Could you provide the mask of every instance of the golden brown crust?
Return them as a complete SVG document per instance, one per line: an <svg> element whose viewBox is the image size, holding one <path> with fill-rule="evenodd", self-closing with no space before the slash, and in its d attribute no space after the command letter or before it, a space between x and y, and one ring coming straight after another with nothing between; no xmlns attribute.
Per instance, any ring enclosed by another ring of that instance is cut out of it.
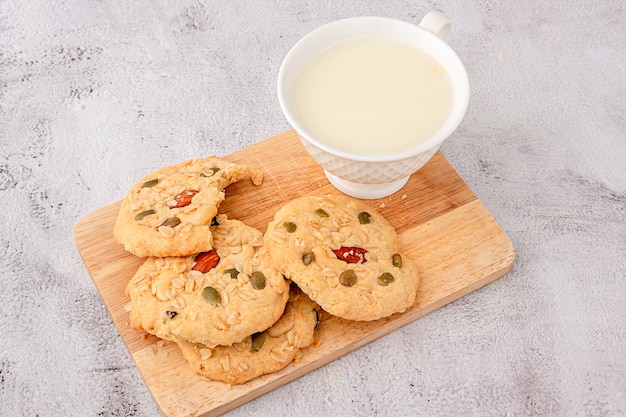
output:
<svg viewBox="0 0 626 417"><path fill-rule="evenodd" d="M270 223L264 236L264 241L276 266L326 311L333 315L350 320L375 320L407 309L414 303L420 280L416 264L401 252L396 232L390 224L371 207L360 201L337 195L329 196L309 196L295 199L281 208ZM394 266L394 255L403 262L401 266Z"/></svg>
<svg viewBox="0 0 626 417"><path fill-rule="evenodd" d="M179 257L149 258L143 263L129 283L126 290L131 299L130 322L132 327L171 341L184 340L209 346L226 345L238 342L253 333L264 330L273 324L283 313L289 294L289 283L273 265L262 244L262 233L236 220L230 220L221 214L217 219L220 224L212 228L215 239L215 250L219 258L217 265L205 272L193 269L197 266L197 256ZM262 286L257 282L260 278L262 273Z"/></svg>
<svg viewBox="0 0 626 417"><path fill-rule="evenodd" d="M319 307L304 294L297 290L292 292L284 313L274 325L261 334L246 337L243 341L229 346L219 346L212 348L184 341L178 341L177 343L186 359L197 374L210 379L231 384L242 384L262 375L271 373L282 369L297 358L303 348L310 346L314 341L314 330L317 324Z"/></svg>
<svg viewBox="0 0 626 417"><path fill-rule="evenodd" d="M213 242L210 227L212 219L217 215L219 205L224 199L224 188L233 183L246 178L252 178L255 184L261 181L261 174L245 166L228 162L215 156L191 160L182 163L168 166L146 176L130 188L123 201L113 231L115 238L130 252L140 257L155 256L159 257L176 256L186 256L210 250Z"/></svg>

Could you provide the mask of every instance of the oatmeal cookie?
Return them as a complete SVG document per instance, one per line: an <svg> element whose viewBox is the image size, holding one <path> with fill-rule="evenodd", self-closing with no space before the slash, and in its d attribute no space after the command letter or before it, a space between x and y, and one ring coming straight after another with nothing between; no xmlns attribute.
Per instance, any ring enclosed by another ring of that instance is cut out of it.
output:
<svg viewBox="0 0 626 417"><path fill-rule="evenodd" d="M319 306L298 290L296 286L292 284L292 290L284 313L274 325L264 331L248 336L242 341L229 346L219 346L212 348L199 344L181 341L177 343L186 359L196 373L207 378L231 384L242 384L262 375L271 373L282 369L301 355L301 349L310 346L314 341L314 331L317 324Z"/></svg>
<svg viewBox="0 0 626 417"><path fill-rule="evenodd" d="M296 199L282 206L268 226L263 240L274 262L287 278L292 280L314 301L330 314L346 319L364 321L374 320L405 310L414 304L420 280L417 268L413 261L400 251L397 233L384 217L361 201L338 195L328 196L307 196Z"/></svg>
<svg viewBox="0 0 626 417"><path fill-rule="evenodd" d="M140 257L154 256L161 257L190 255L211 249L213 240L210 230L211 221L217 214L219 205L225 198L224 190L228 185L250 177L255 184L260 184L262 177L260 173L245 166L228 162L220 158L213 156L207 158L191 160L178 164L165 167L144 177L129 190L123 201L115 224L113 233L118 242L124 245L126 250Z"/></svg>
<svg viewBox="0 0 626 417"><path fill-rule="evenodd" d="M130 323L132 328L153 334L163 339L172 341L183 340L206 345L210 347L235 343L254 333L267 329L282 315L289 295L289 283L273 265L263 245L261 232L237 220L227 219L225 215L219 215L216 219L219 225L212 227L215 248L197 255L184 257L150 257L145 260L127 286L126 292L130 299Z"/></svg>

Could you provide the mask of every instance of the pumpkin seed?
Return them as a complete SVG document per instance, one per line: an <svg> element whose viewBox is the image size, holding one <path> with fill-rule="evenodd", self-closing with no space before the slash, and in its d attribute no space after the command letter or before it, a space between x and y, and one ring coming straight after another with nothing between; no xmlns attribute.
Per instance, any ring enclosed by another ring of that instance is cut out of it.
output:
<svg viewBox="0 0 626 417"><path fill-rule="evenodd" d="M229 268L224 271L225 273L230 274L231 278L235 279L236 278L238 277L239 271L235 268Z"/></svg>
<svg viewBox="0 0 626 417"><path fill-rule="evenodd" d="M156 212L154 209L150 209L141 212L136 215L135 218L136 221L140 221L141 220L147 216L157 213Z"/></svg>
<svg viewBox="0 0 626 417"><path fill-rule="evenodd" d="M267 333L263 331L263 332L256 333L251 336L251 351L259 351L264 344L267 338Z"/></svg>
<svg viewBox="0 0 626 417"><path fill-rule="evenodd" d="M291 222L288 222L284 223L284 225L285 230L289 233L293 233L297 229L297 225L295 223Z"/></svg>
<svg viewBox="0 0 626 417"><path fill-rule="evenodd" d="M310 265L315 259L315 257L314 253L310 252L306 253L305 253L302 258L303 264L306 266Z"/></svg>
<svg viewBox="0 0 626 417"><path fill-rule="evenodd" d="M392 256L392 263L395 267L400 268L402 267L402 258L400 254L397 253Z"/></svg>
<svg viewBox="0 0 626 417"><path fill-rule="evenodd" d="M358 214L359 223L362 224L367 224L371 223L371 215L367 212L362 212Z"/></svg>
<svg viewBox="0 0 626 417"><path fill-rule="evenodd" d="M256 271L251 274L250 278L250 282L253 288L260 290L264 288L265 288L266 283L266 279L263 273L259 271Z"/></svg>
<svg viewBox="0 0 626 417"><path fill-rule="evenodd" d="M218 167L211 167L213 168L209 168L206 172L202 174L203 176L208 177L215 175L221 169ZM209 175L207 175L210 170L213 173Z"/></svg>
<svg viewBox="0 0 626 417"><path fill-rule="evenodd" d="M349 269L344 271L340 274L339 280L342 285L349 287L353 286L356 282L357 276L356 278L356 274L353 269Z"/></svg>
<svg viewBox="0 0 626 417"><path fill-rule="evenodd" d="M211 304L216 305L218 305L221 301L221 297L218 291L214 287L208 286L202 290L202 294L205 300Z"/></svg>
<svg viewBox="0 0 626 417"><path fill-rule="evenodd" d="M165 220L160 226L175 227L181 223L181 221L178 217L174 216L175 217L171 217Z"/></svg>
<svg viewBox="0 0 626 417"><path fill-rule="evenodd" d="M392 281L393 283L394 279L393 275L387 272L384 273L378 277L378 281L379 285L384 286L386 286L389 285Z"/></svg>
<svg viewBox="0 0 626 417"><path fill-rule="evenodd" d="M159 180L157 179L153 179L147 181L142 184L141 188L151 188L158 184Z"/></svg>
<svg viewBox="0 0 626 417"><path fill-rule="evenodd" d="M318 208L314 213L319 216L322 217L329 217L329 214L324 210L320 208Z"/></svg>

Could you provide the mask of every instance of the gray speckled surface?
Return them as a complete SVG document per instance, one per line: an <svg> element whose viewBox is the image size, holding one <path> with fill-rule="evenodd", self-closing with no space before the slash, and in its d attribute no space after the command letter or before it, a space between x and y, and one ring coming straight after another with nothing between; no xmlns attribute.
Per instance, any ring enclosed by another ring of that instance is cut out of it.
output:
<svg viewBox="0 0 626 417"><path fill-rule="evenodd" d="M56 1L0 1L0 200L4 205L0 242L0 416L155 416L159 414L79 257L73 238L73 226L80 217L122 198L127 188L143 174L170 163L206 154L224 155L289 128L276 102L275 83L279 66L290 46L311 29L337 18L361 15L384 15L416 22L429 10L443 10L455 23L450 41L467 66L472 86L471 106L462 125L442 149L445 155L508 233L518 253L511 273L496 282L314 372L229 412L229 416L319 415L332 416L411 415L448 416L626 416L626 52L626 9L621 1L580 0L564 2L528 1L346 1L342 2L268 1Z"/></svg>

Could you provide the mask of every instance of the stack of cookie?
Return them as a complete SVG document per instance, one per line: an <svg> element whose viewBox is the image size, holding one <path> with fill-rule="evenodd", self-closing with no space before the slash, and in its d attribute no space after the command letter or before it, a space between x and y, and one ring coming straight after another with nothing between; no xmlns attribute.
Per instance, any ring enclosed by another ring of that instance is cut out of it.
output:
<svg viewBox="0 0 626 417"><path fill-rule="evenodd" d="M225 197L224 189L230 184L249 178L256 185L261 184L262 174L242 165L231 163L216 157L208 157L166 167L143 178L129 190L122 204L114 229L114 236L130 252L146 259L125 288L130 298L130 323L133 328L176 343L196 373L211 379L233 384L243 383L263 374L281 369L296 358L301 349L312 344L319 307L295 287L290 290L290 283L274 265L263 243L263 234L256 229L218 213L219 206Z"/></svg>
<svg viewBox="0 0 626 417"><path fill-rule="evenodd" d="M224 188L235 182L249 178L257 186L263 181L261 174L243 165L231 163L216 157L208 157L166 167L145 177L131 188L123 201L114 229L115 238L130 252L146 259L125 288L130 300L130 323L133 328L176 343L194 371L207 378L232 384L241 384L257 377L283 368L302 354L302 349L312 345L321 307L331 315L350 320L375 320L407 309L414 303L420 279L414 263L399 252L397 233L384 218L362 202L341 196L303 197L287 203L276 214L264 233L219 212L219 205L225 199Z"/></svg>

